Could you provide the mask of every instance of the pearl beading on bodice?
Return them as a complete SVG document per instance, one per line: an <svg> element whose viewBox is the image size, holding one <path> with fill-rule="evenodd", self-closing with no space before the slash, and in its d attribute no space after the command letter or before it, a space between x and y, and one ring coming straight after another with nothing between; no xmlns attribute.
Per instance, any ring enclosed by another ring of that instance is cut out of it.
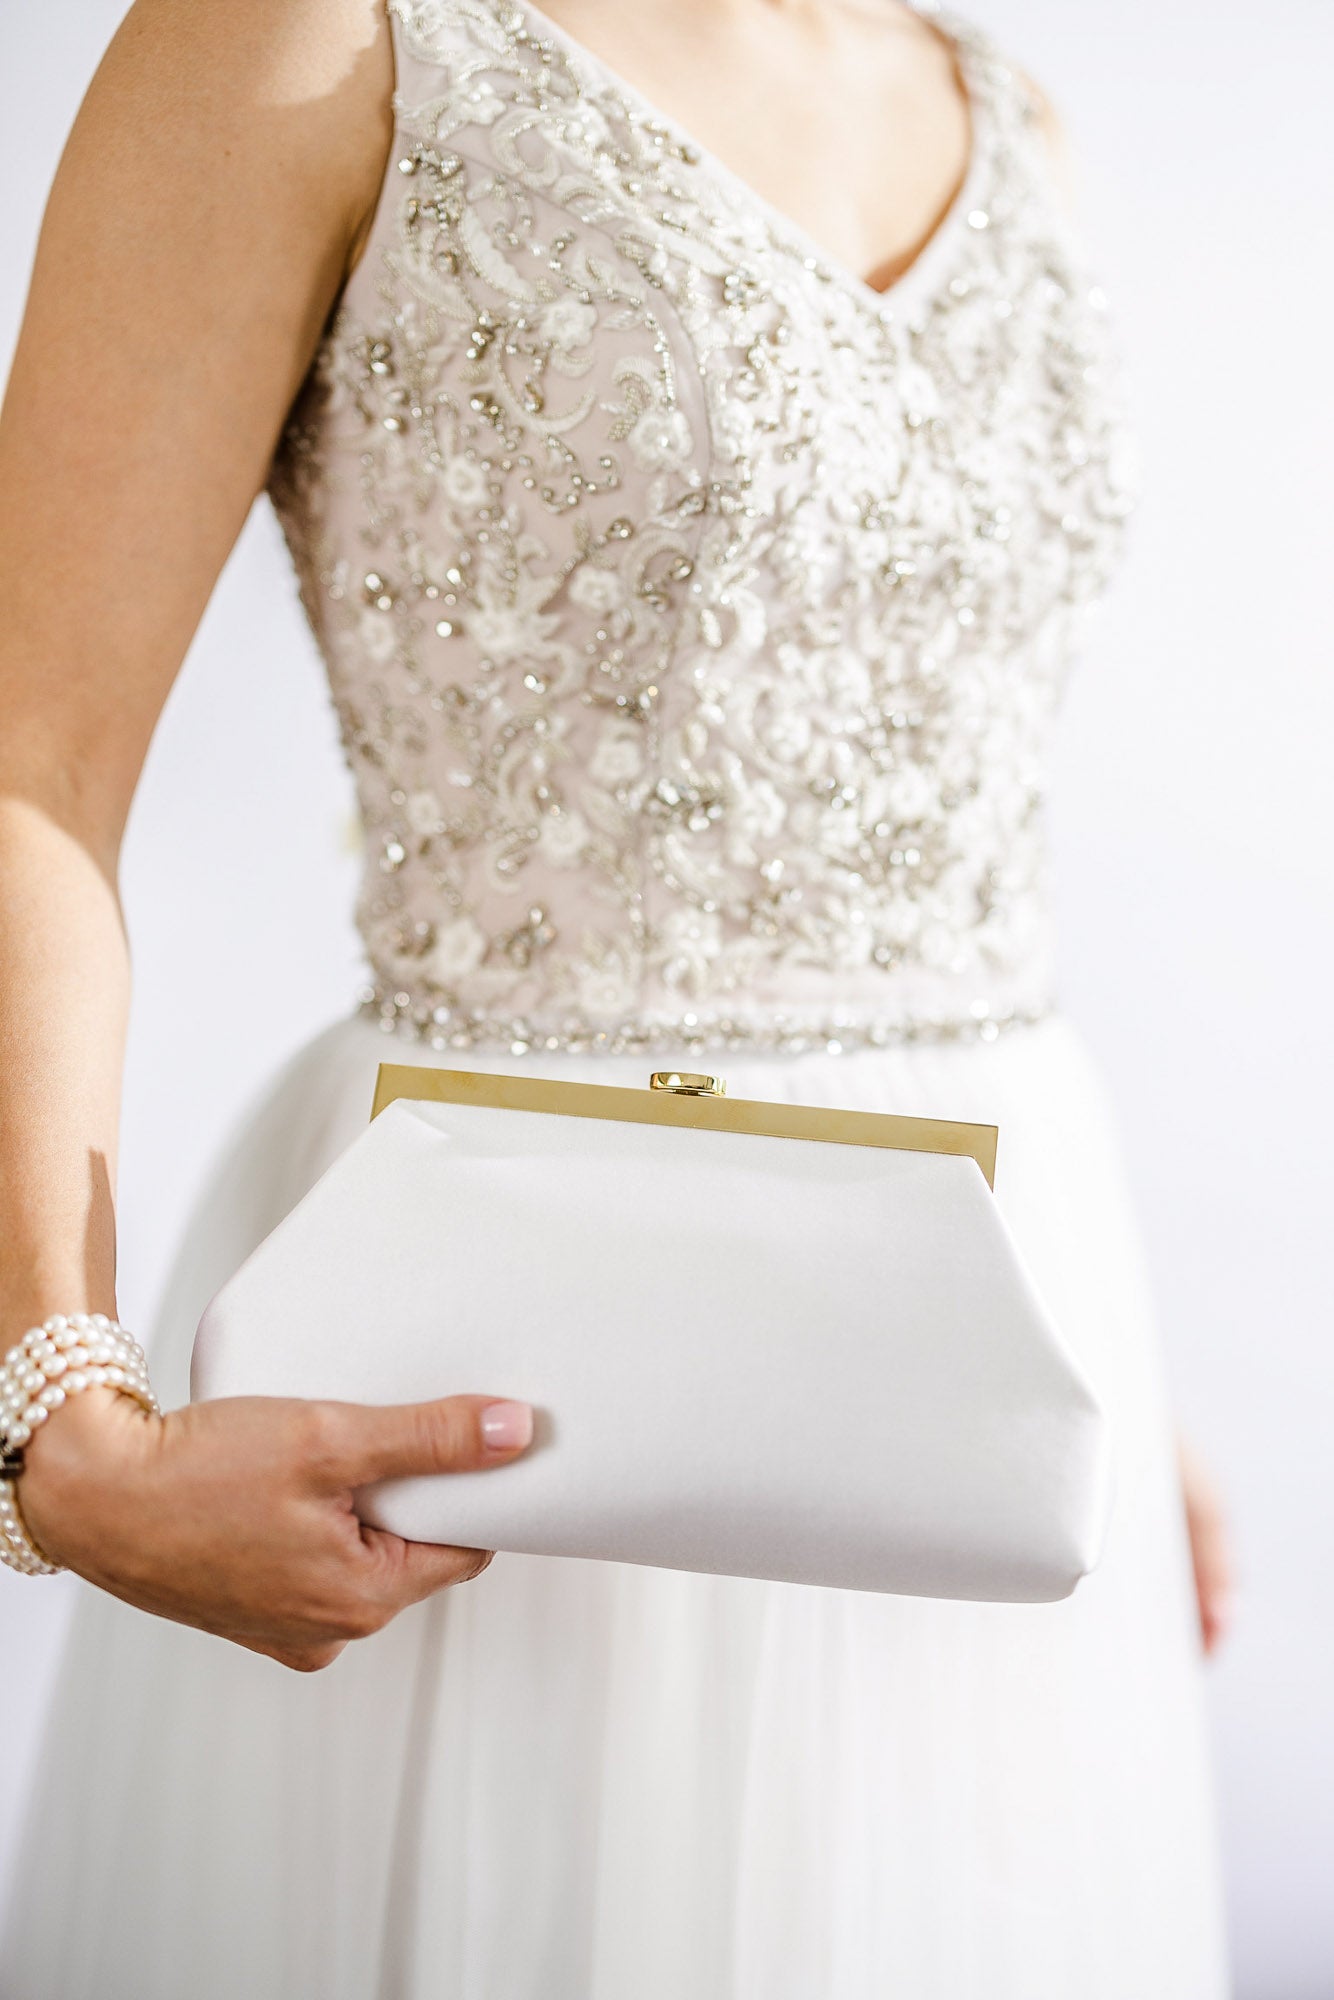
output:
<svg viewBox="0 0 1334 2000"><path fill-rule="evenodd" d="M366 835L357 913L371 972L362 1004L392 1028L450 1048L842 1047L937 1035L991 1035L1053 1004L1054 957L1043 803L1049 738L1079 621L1112 570L1133 490L1100 294L1085 279L1058 208L1029 93L974 27L949 23L975 116L967 211L951 214L903 284L880 296L839 268L627 85L518 0L393 0L396 141L370 236L286 425L269 483L329 678Z"/></svg>

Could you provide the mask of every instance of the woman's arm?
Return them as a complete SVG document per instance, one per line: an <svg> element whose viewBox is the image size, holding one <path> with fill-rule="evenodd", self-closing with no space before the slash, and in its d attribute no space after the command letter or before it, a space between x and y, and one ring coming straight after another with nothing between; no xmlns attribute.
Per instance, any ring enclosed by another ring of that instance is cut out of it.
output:
<svg viewBox="0 0 1334 2000"><path fill-rule="evenodd" d="M115 1311L115 1203L118 1118L130 978L117 874L124 827L153 728L222 566L265 480L281 426L370 222L391 137L388 26L378 0L136 0L97 71L74 125L50 195L0 429L0 1350L52 1311ZM359 1528L350 1492L380 1470L496 1462L480 1431L481 1396L395 1413L273 1402L205 1405L154 1421L111 1390L87 1390L33 1436L18 1491L31 1531L47 1553L125 1597L302 1665L316 1665L411 1598L478 1568L478 1552L423 1550Z"/></svg>

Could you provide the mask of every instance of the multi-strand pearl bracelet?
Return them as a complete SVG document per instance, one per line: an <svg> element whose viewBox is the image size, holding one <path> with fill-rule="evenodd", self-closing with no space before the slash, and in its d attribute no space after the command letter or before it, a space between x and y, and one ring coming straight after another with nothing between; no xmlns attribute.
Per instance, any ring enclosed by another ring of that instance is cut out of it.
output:
<svg viewBox="0 0 1334 2000"><path fill-rule="evenodd" d="M149 1383L144 1351L126 1329L103 1313L55 1314L27 1332L0 1362L0 1561L26 1575L51 1575L64 1567L47 1559L32 1540L18 1506L16 1482L23 1469L24 1450L36 1429L73 1394L93 1386L109 1386L132 1397L155 1415L161 1412Z"/></svg>

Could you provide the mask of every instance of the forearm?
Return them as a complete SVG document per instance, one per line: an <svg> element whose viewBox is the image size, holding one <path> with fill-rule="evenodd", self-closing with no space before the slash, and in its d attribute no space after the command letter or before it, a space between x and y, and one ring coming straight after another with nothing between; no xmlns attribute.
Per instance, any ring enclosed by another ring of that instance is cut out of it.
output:
<svg viewBox="0 0 1334 2000"><path fill-rule="evenodd" d="M30 773L0 772L0 1349L52 1311L115 1311L115 1192L119 1111L130 983L128 948L114 875L91 841L81 838L54 786Z"/></svg>

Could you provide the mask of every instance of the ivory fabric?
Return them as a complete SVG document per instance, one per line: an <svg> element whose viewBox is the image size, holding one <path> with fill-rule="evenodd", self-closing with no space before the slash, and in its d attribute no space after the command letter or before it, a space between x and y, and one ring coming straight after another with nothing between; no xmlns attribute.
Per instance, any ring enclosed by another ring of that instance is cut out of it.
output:
<svg viewBox="0 0 1334 2000"><path fill-rule="evenodd" d="M1108 1442L1102 1409L1035 1287L976 1162L968 1157L607 1120L481 1105L400 1100L387 1106L207 1304L192 1355L192 1395L311 1395L351 1401L420 1401L472 1382L530 1401L543 1416L533 1447L500 1478L488 1471L391 1481L358 1496L363 1518L412 1539L527 1553L598 1558L810 1584L1002 1602L1064 1598L1097 1561L1107 1512Z"/></svg>
<svg viewBox="0 0 1334 2000"><path fill-rule="evenodd" d="M242 1110L201 1191L147 1344L164 1405L185 1399L194 1329L209 1299L365 1126L379 1060L451 1062L643 1087L649 1066L718 1067L738 1095L996 1123L996 1205L1116 1436L1116 1485L1102 1562L1063 1602L955 1602L575 1558L511 1553L308 1678L88 1591L80 1599L22 1836L0 1978L7 2000L1223 2000L1228 1986L1197 1632L1160 1341L1114 1105L1058 995L1043 805L1058 698L1084 621L1114 564L1131 485L1104 308L1059 215L1026 85L980 30L950 19L975 122L969 182L924 255L886 296L870 292L524 0L390 0L398 78L394 144L372 233L279 447L271 485L328 674L365 827L365 997L291 1055Z"/></svg>

